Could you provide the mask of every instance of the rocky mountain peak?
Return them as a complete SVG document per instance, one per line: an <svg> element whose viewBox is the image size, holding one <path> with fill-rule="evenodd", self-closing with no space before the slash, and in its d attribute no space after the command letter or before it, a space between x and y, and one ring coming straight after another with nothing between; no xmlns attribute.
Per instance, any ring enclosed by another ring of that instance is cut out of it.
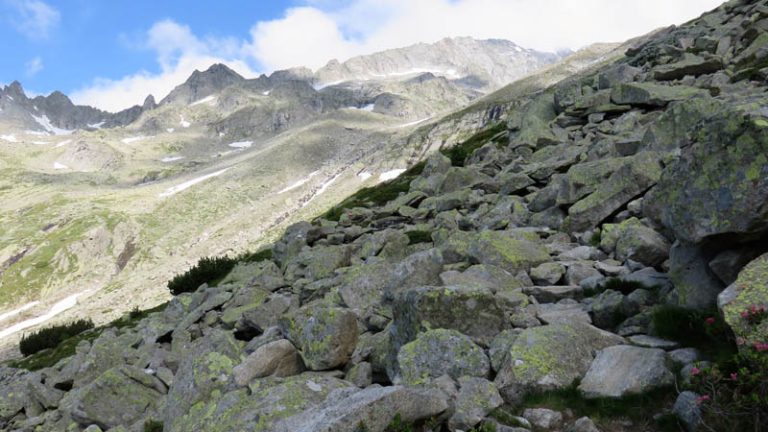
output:
<svg viewBox="0 0 768 432"><path fill-rule="evenodd" d="M242 83L246 80L235 71L223 64L218 63L211 66L204 71L195 70L185 82L172 90L159 104L173 103L188 104L211 95L231 85Z"/></svg>

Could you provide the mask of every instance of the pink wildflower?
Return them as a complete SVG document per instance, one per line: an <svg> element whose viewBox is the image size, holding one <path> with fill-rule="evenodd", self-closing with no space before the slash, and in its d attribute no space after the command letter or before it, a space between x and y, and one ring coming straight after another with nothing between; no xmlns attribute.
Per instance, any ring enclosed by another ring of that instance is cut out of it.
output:
<svg viewBox="0 0 768 432"><path fill-rule="evenodd" d="M702 370L694 366L691 370L691 376L695 376L699 374L701 371Z"/></svg>
<svg viewBox="0 0 768 432"><path fill-rule="evenodd" d="M711 325L715 323L715 318L713 317L708 317L705 321L707 325Z"/></svg>
<svg viewBox="0 0 768 432"><path fill-rule="evenodd" d="M730 374L730 379L733 381L737 381L738 377L738 374L734 372Z"/></svg>
<svg viewBox="0 0 768 432"><path fill-rule="evenodd" d="M711 399L709 395L702 395L696 399L696 404L698 405L702 404L702 403L710 400Z"/></svg>

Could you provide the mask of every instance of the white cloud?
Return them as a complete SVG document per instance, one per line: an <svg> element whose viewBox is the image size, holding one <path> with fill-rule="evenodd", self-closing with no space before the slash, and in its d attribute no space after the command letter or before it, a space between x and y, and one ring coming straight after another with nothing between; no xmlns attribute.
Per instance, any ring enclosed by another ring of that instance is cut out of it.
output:
<svg viewBox="0 0 768 432"><path fill-rule="evenodd" d="M30 39L45 39L49 37L50 33L58 24L60 20L60 13L54 8L42 1L38 0L5 0L6 5L10 6L13 11L15 16L12 17L12 24L16 29Z"/></svg>
<svg viewBox="0 0 768 432"><path fill-rule="evenodd" d="M256 24L252 29L251 54L269 70L305 65L318 68L331 58L345 60L351 56L423 42L433 42L448 36L472 36L478 38L499 38L511 40L525 47L546 51L553 51L563 48L577 49L595 42L621 41L644 34L658 27L681 23L721 4L723 0L647 0L640 2L609 0L449 0L353 0L345 1L323 0L306 0L308 7L289 9L284 18Z"/></svg>
<svg viewBox="0 0 768 432"><path fill-rule="evenodd" d="M243 76L249 77L255 74L245 61L240 58L240 46L236 41L227 39L200 39L193 34L188 26L181 25L171 20L165 20L157 23L150 28L142 45L156 52L160 69L158 73L142 71L117 79L96 78L90 85L73 92L71 96L74 103L90 105L109 111L115 112L143 102L146 95L153 94L159 101L175 87L185 81L194 70L204 70L216 63L224 63Z"/></svg>
<svg viewBox="0 0 768 432"><path fill-rule="evenodd" d="M38 56L25 63L25 68L27 76L30 77L34 76L44 68L42 58Z"/></svg>
<svg viewBox="0 0 768 432"><path fill-rule="evenodd" d="M194 69L206 69L212 62L223 62L245 76L254 76L251 64L266 72L298 66L317 68L334 58L343 61L352 56L423 42L434 42L445 37L458 36L507 39L525 47L545 51L553 51L564 48L577 49L595 42L622 41L664 26L681 23L721 4L723 0L645 0L641 2L619 0L398 0L303 0L304 6L287 9L282 18L257 23L251 28L249 41L230 38L199 38L188 27L169 20L157 22L143 37L141 45L156 52L160 73L141 72L118 79L96 79L93 84L74 93L74 101L114 111L139 103L150 92L160 99L189 76Z"/></svg>

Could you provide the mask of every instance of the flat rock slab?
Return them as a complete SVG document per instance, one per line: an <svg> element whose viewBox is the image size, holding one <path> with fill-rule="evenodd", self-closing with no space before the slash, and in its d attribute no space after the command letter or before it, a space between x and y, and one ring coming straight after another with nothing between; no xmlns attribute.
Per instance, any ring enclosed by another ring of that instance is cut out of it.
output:
<svg viewBox="0 0 768 432"><path fill-rule="evenodd" d="M613 346L601 350L597 355L584 378L578 388L584 398L620 398L631 395L641 394L654 389L670 385L674 382L674 376L667 366L667 360L666 353L661 349L630 346Z"/></svg>
<svg viewBox="0 0 768 432"><path fill-rule="evenodd" d="M574 285L572 286L536 286L523 288L523 292L526 294L531 295L538 301L542 303L553 303L563 299L577 299L581 298L583 290L579 285Z"/></svg>
<svg viewBox="0 0 768 432"><path fill-rule="evenodd" d="M666 350L672 350L680 347L678 342L672 341L643 334L639 335L631 336L628 338L631 344L642 347L651 348L658 348Z"/></svg>
<svg viewBox="0 0 768 432"><path fill-rule="evenodd" d="M575 303L573 304L540 304L538 307L537 317L546 324L551 324L559 322L567 322L573 320L581 321L588 324L592 324L591 317L583 304L579 303Z"/></svg>

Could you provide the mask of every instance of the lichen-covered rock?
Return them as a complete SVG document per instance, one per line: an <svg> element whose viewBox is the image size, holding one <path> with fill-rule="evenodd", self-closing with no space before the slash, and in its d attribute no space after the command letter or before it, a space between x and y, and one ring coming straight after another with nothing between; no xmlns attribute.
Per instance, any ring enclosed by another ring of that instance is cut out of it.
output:
<svg viewBox="0 0 768 432"><path fill-rule="evenodd" d="M569 322L563 322L526 329L516 339L509 349L505 362L494 381L507 402L517 401L528 392L562 389L568 387L574 380L582 377L590 367L596 351L606 347L623 343L623 338L601 330L580 321L574 320Z"/></svg>
<svg viewBox="0 0 768 432"><path fill-rule="evenodd" d="M548 263L544 263L531 269L530 276L533 281L536 285L547 286L556 285L562 278L565 273L565 267L559 263L552 262Z"/></svg>
<svg viewBox="0 0 768 432"><path fill-rule="evenodd" d="M326 306L322 304L311 304L303 307L285 316L279 320L279 326L284 335L299 349L302 358L308 369L313 370L325 370L334 368L345 364L349 359L356 346L358 334L357 317L348 309Z"/></svg>
<svg viewBox="0 0 768 432"><path fill-rule="evenodd" d="M568 217L564 223L565 228L573 232L580 232L596 226L605 219L633 199L654 185L661 178L662 168L659 154L648 152L642 152L632 157L632 161L616 171L605 181L599 184L594 192L572 205L568 211Z"/></svg>
<svg viewBox="0 0 768 432"><path fill-rule="evenodd" d="M389 298L393 297L396 293L409 288L427 285L437 285L440 281L439 275L443 270L444 259L440 250L432 248L428 250L414 253L410 255L398 264L393 271L389 279L389 282L385 290L385 295Z"/></svg>
<svg viewBox="0 0 768 432"><path fill-rule="evenodd" d="M336 246L316 246L310 249L303 249L299 254L287 261L285 274L287 279L291 280L295 280L303 277L312 280L319 280L332 276L334 271L338 268L348 266L350 263L351 250L345 245L340 245Z"/></svg>
<svg viewBox="0 0 768 432"><path fill-rule="evenodd" d="M373 432L384 432L398 414L402 423L409 424L437 416L444 412L448 407L447 396L437 389L420 389L397 386L384 387L374 386L352 393L337 391L330 395L324 403L295 416L276 423L271 431L278 432L358 432L362 430Z"/></svg>
<svg viewBox="0 0 768 432"><path fill-rule="evenodd" d="M642 394L651 390L670 385L674 382L674 375L667 366L666 354L663 350L654 348L644 348L627 345L607 347L598 353L578 388L583 397L590 398L621 398L626 396Z"/></svg>
<svg viewBox="0 0 768 432"><path fill-rule="evenodd" d="M265 432L274 432L276 422L302 412L323 402L333 390L351 388L350 384L339 379L319 374L306 373L286 378L268 378L254 381L247 389L241 389L225 393L217 392L211 395L210 399L198 402L166 424L165 430L172 432L204 431L215 432L244 431Z"/></svg>
<svg viewBox="0 0 768 432"><path fill-rule="evenodd" d="M448 421L448 427L452 430L469 430L479 423L492 411L504 403L493 383L483 378L471 377L462 377L458 380L460 388L455 403L455 412Z"/></svg>
<svg viewBox="0 0 768 432"><path fill-rule="evenodd" d="M720 59L713 57L705 58L695 55L689 53L685 53L682 59L676 62L655 67L652 72L655 80L666 81L680 79L688 75L697 76L716 72L722 69L723 65Z"/></svg>
<svg viewBox="0 0 768 432"><path fill-rule="evenodd" d="M487 346L496 334L510 327L502 307L491 291L484 287L472 286L453 286L451 287L420 287L401 292L395 299L393 306L393 331L399 336L397 341L403 343L413 340L419 333L427 330L440 328L456 330L470 337L476 342Z"/></svg>
<svg viewBox="0 0 768 432"><path fill-rule="evenodd" d="M70 392L61 402L62 409L83 426L95 424L104 429L108 429L121 425L128 426L141 419L151 410L155 408L158 401L163 394L160 390L165 388L160 381L141 370L128 366L121 366L106 371L94 381L87 385Z"/></svg>
<svg viewBox="0 0 768 432"><path fill-rule="evenodd" d="M350 308L365 311L374 309L381 301L387 287L394 272L394 265L384 260L381 260L352 267L343 275L344 281L338 291L340 296L344 303Z"/></svg>
<svg viewBox="0 0 768 432"><path fill-rule="evenodd" d="M424 384L433 378L446 374L457 380L460 376L488 377L490 369L489 359L481 348L473 343L470 338L454 330L436 329L420 334L417 339L401 347L397 356L402 382L408 385Z"/></svg>
<svg viewBox="0 0 768 432"><path fill-rule="evenodd" d="M439 277L445 286L475 286L487 288L493 293L506 292L511 292L522 287L521 282L508 272L498 267L490 265L477 264L470 267L462 272L454 271L443 272Z"/></svg>
<svg viewBox="0 0 768 432"><path fill-rule="evenodd" d="M553 430L560 427L563 421L563 413L545 408L528 408L523 413L523 418L529 421L531 425L540 430Z"/></svg>
<svg viewBox="0 0 768 432"><path fill-rule="evenodd" d="M709 93L705 90L693 87L679 85L673 86L668 86L651 83L626 83L614 87L611 94L611 102L621 105L655 106L662 107L673 101L689 99L695 97L708 97Z"/></svg>
<svg viewBox="0 0 768 432"><path fill-rule="evenodd" d="M601 239L601 249L608 251L615 251L617 259L623 261L630 259L652 267L658 266L668 258L670 245L666 238L657 232L641 223L639 219L632 217L618 224L604 224Z"/></svg>
<svg viewBox="0 0 768 432"><path fill-rule="evenodd" d="M507 233L499 231L484 231L469 246L469 256L477 263L494 265L512 273L522 270L528 270L532 267L543 263L551 259L545 248L536 242L515 238Z"/></svg>
<svg viewBox="0 0 768 432"><path fill-rule="evenodd" d="M639 308L637 304L632 304L622 293L612 290L606 290L597 296L590 305L590 309L592 320L597 327L604 328L613 328L626 318L638 312Z"/></svg>
<svg viewBox="0 0 768 432"><path fill-rule="evenodd" d="M763 254L743 268L736 281L732 284L718 296L717 303L719 308L722 312L726 322L733 330L735 334L745 340L748 344L768 341L768 319L764 319L756 325L750 323L741 314L748 311L751 307L759 308L763 307L768 309L768 254Z"/></svg>
<svg viewBox="0 0 768 432"><path fill-rule="evenodd" d="M288 340L282 339L262 345L258 348L233 369L234 380L238 385L243 386L247 385L252 379L268 376L284 377L299 374L303 369L303 364L299 355L295 348Z"/></svg>
<svg viewBox="0 0 768 432"><path fill-rule="evenodd" d="M677 239L697 244L706 238L721 234L748 236L756 236L768 230L768 206L762 205L768 198L768 121L758 118L751 118L742 112L731 110L722 112L705 122L692 135L693 144L685 148L677 162L666 168L657 186L644 202L644 213L654 218L672 231Z"/></svg>
<svg viewBox="0 0 768 432"><path fill-rule="evenodd" d="M205 400L215 391L220 391L226 387L230 381L234 367L241 362L241 343L235 340L230 333L219 331L212 332L195 341L184 353L166 400L166 404L163 416L166 427L197 403Z"/></svg>

